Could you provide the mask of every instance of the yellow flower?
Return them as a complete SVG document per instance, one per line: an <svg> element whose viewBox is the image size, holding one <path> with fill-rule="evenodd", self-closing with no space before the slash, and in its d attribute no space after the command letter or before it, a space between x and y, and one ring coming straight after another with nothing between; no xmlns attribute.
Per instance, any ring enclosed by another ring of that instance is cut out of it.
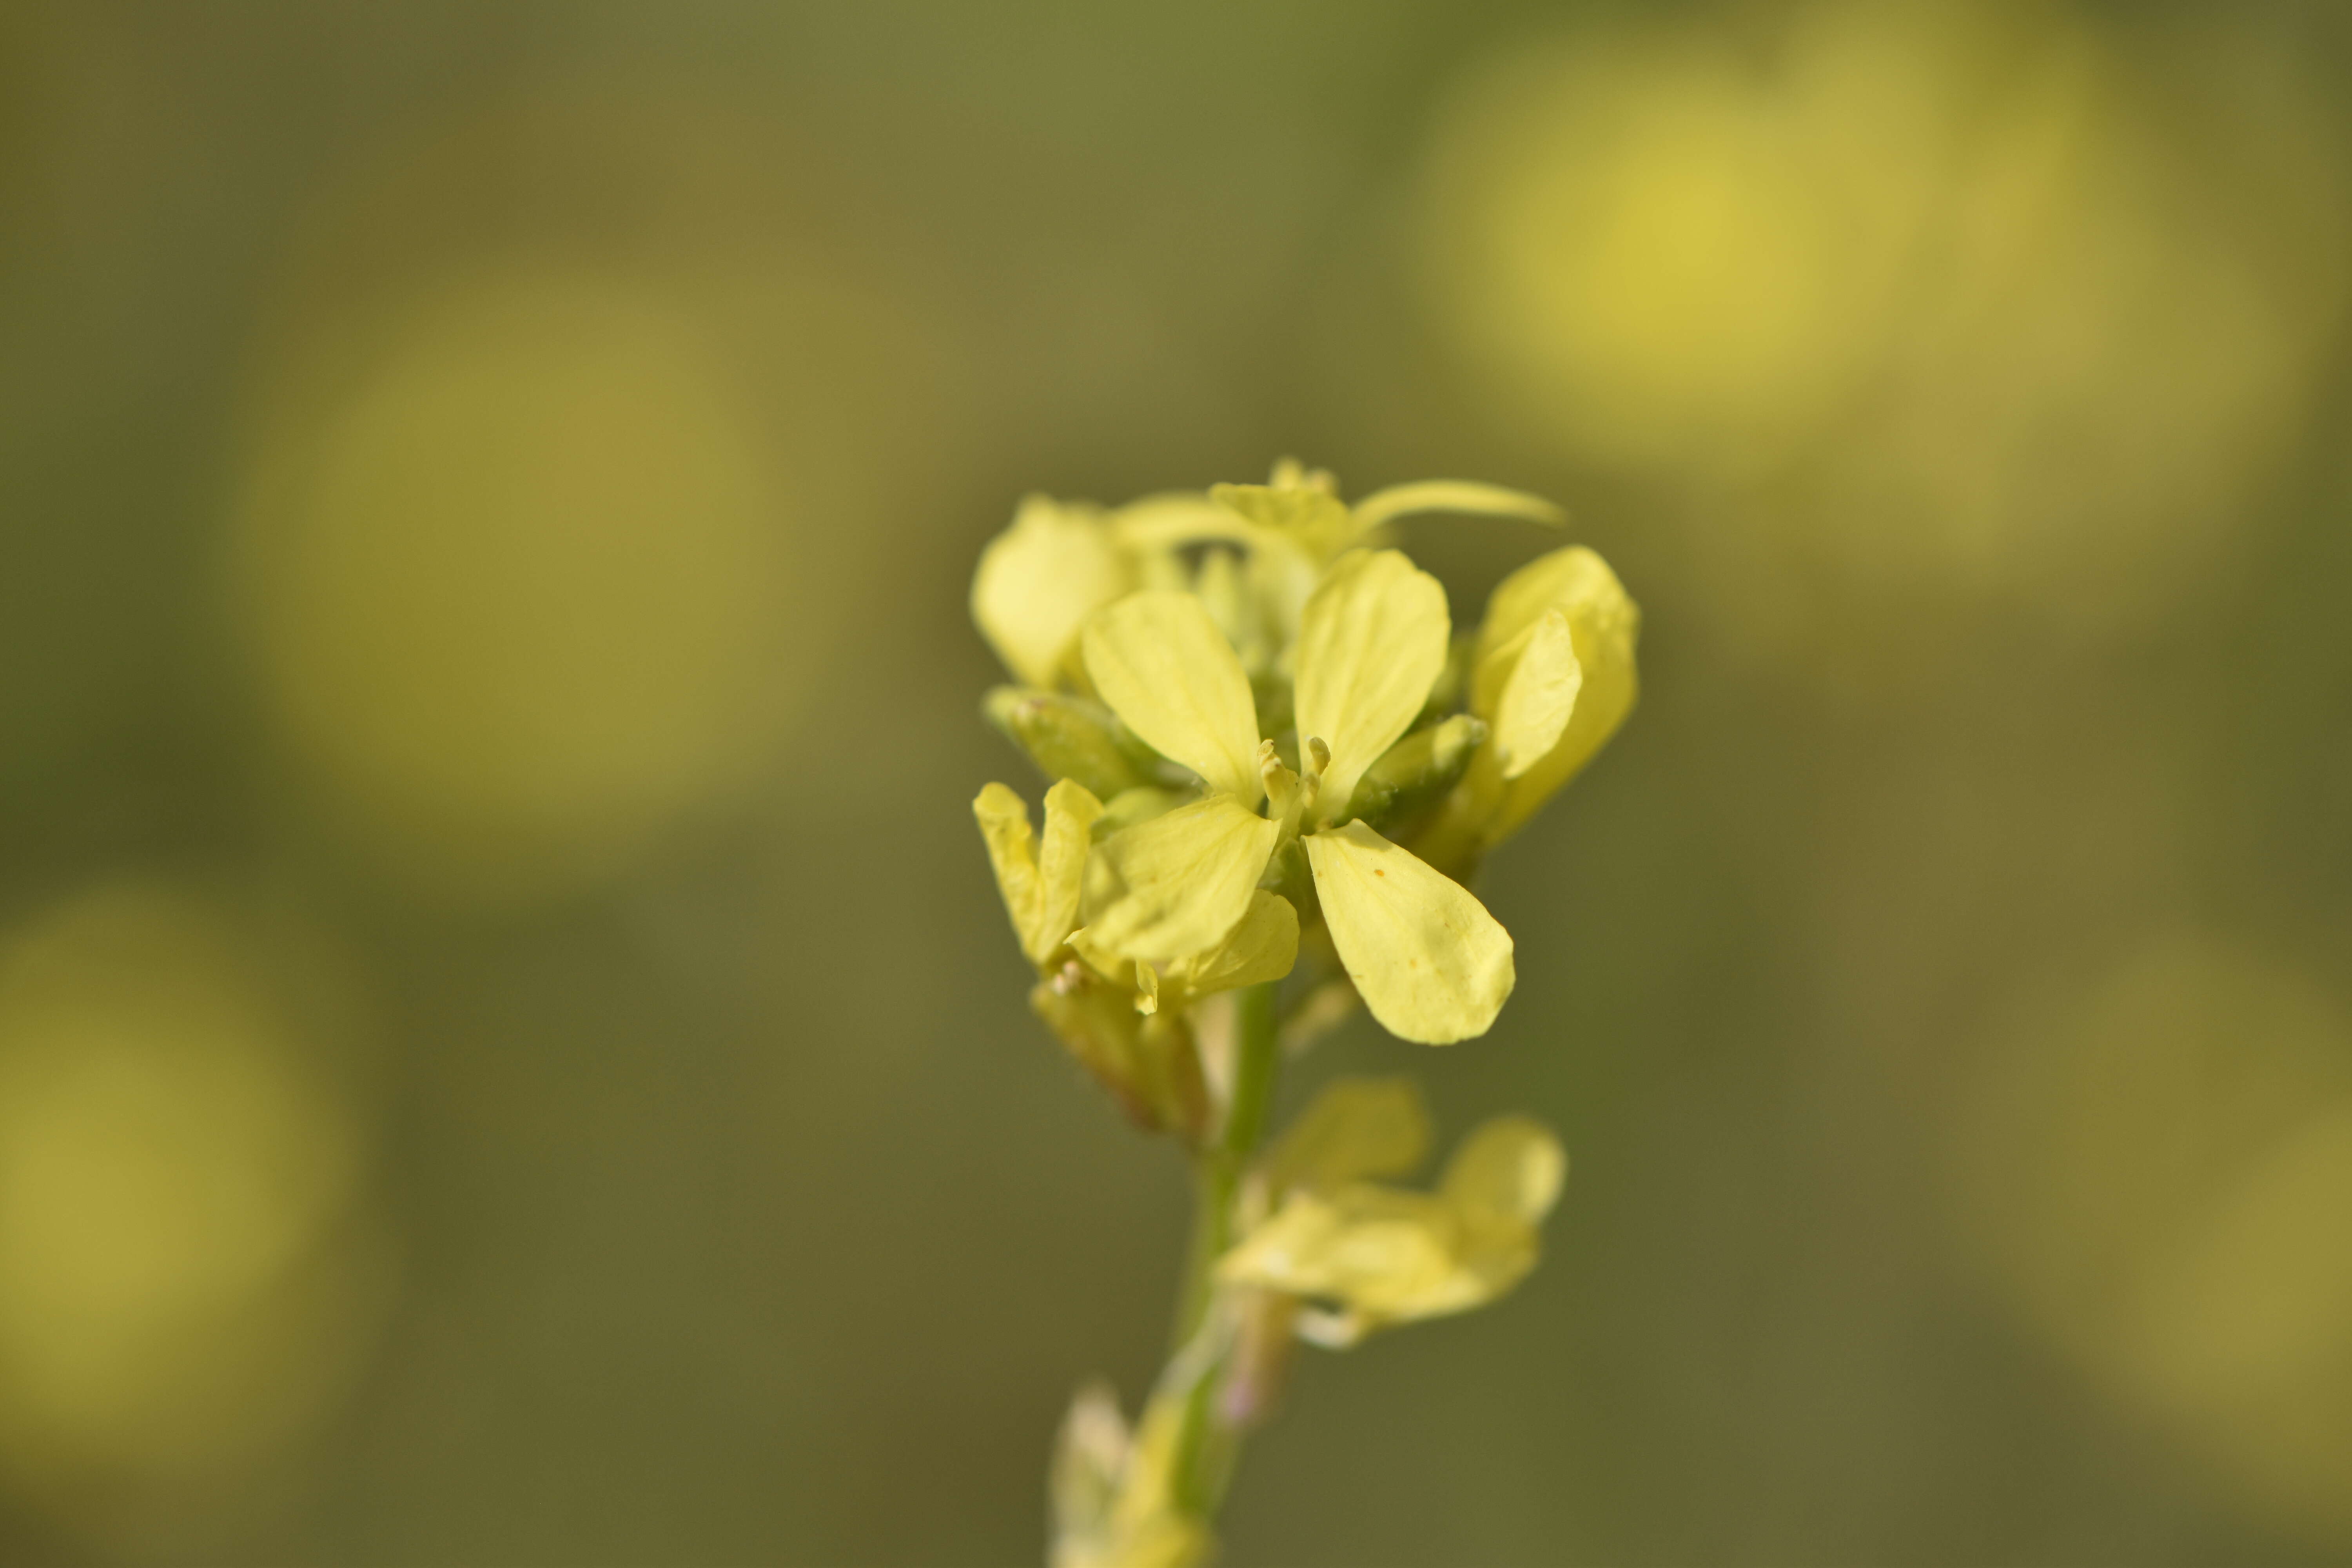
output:
<svg viewBox="0 0 2352 1568"><path fill-rule="evenodd" d="M1554 504L1525 492L1473 481L1427 480L1390 487L1349 506L1339 500L1333 476L1284 458L1266 485L1216 485L1204 495L1164 496L1122 509L1111 523L1112 531L1128 548L1141 554L1215 542L1244 547L1248 554L1238 567L1225 553L1212 551L1192 587L1217 609L1217 619L1252 673L1263 672L1297 636L1305 603L1329 563L1349 550L1384 543L1390 524L1412 514L1433 511L1511 517L1557 525L1565 515Z"/></svg>
<svg viewBox="0 0 2352 1568"><path fill-rule="evenodd" d="M1045 797L1042 852L1020 795L1002 784L989 784L974 801L974 809L1007 910L1024 954L1043 970L1075 927L1091 829L1105 810L1101 803L1083 786L1066 778L1052 786Z"/></svg>
<svg viewBox="0 0 2352 1568"><path fill-rule="evenodd" d="M1258 1175L1268 1205L1296 1188L1324 1188L1370 1178L1407 1174L1425 1160L1430 1140L1430 1117L1418 1086L1412 1079L1345 1077L1328 1083L1263 1159Z"/></svg>
<svg viewBox="0 0 2352 1568"><path fill-rule="evenodd" d="M1071 1053L1113 1093L1138 1124L1198 1136L1207 1125L1209 1101L1192 1034L1182 1011L1201 996L1280 978L1295 964L1299 935L1296 910L1274 893L1249 893L1242 918L1199 950L1160 968L1105 951L1075 930L1091 833L1107 810L1084 786L1066 778L1046 792L1043 835L1033 829L1022 797L1002 783L986 785L972 805L1018 942L1040 976L1031 1004Z"/></svg>
<svg viewBox="0 0 2352 1568"><path fill-rule="evenodd" d="M1302 843L1321 912L1343 966L1382 1026L1404 1038L1441 1045L1485 1033L1514 985L1511 938L1468 891L1359 821L1343 820L1358 780L1418 718L1446 661L1450 626L1443 587L1396 551L1355 551L1339 557L1302 606L1292 659L1302 773L1282 765L1261 728L1242 660L1196 595L1149 590L1122 598L1089 619L1080 640L1085 670L1098 694L1139 738L1200 775L1211 792L1199 801L1109 836L1088 862L1081 901L1087 945L1143 964L1176 963L1217 942L1241 921L1276 852L1295 837ZM1263 795L1273 815L1255 811Z"/></svg>
<svg viewBox="0 0 2352 1568"><path fill-rule="evenodd" d="M1622 722L1636 700L1639 611L1606 562L1586 547L1569 547L1542 556L1512 574L1496 588L1470 657L1469 707L1489 731L1441 813L1413 841L1416 849L1440 866L1460 869L1516 831L1540 805L1578 773Z"/></svg>
<svg viewBox="0 0 2352 1568"><path fill-rule="evenodd" d="M1278 463L1268 486L1216 484L1204 496L1160 496L1123 510L1114 523L1114 532L1130 547L1151 548L1222 540L1273 553L1294 552L1319 567L1351 548L1378 542L1388 525L1410 515L1436 511L1517 518L1554 525L1565 520L1559 507L1539 497L1504 487L1466 480L1423 480L1385 488L1349 506L1338 499L1336 482L1327 470L1306 470L1292 459Z"/></svg>
<svg viewBox="0 0 2352 1568"><path fill-rule="evenodd" d="M1486 837L1490 845L1509 835L1585 764L1622 722L1635 701L1639 611L1612 570L1595 552L1571 546L1539 558L1511 574L1493 592L1474 656L1471 709L1495 727L1488 745L1505 786Z"/></svg>
<svg viewBox="0 0 2352 1568"><path fill-rule="evenodd" d="M1090 503L1058 501L1040 494L1024 498L1012 525L984 548L971 592L973 620L1008 668L1028 687L1050 689L1067 683L1072 649L1082 626L1092 613L1138 587L1185 587L1202 596L1251 671L1265 670L1296 633L1300 610L1326 564L1347 549L1379 542L1386 526L1407 515L1434 510L1514 517L1557 524L1563 514L1551 503L1523 492L1471 481L1430 480L1389 487L1349 507L1338 500L1330 475L1284 460L1268 486L1218 486L1209 492L1170 492L1145 497L1107 513ZM1189 576L1175 552L1184 547L1218 542L1245 547L1245 561L1214 551Z"/></svg>
<svg viewBox="0 0 2352 1568"><path fill-rule="evenodd" d="M1096 973L1135 988L1137 1010L1148 1015L1165 1010L1179 1011L1201 996L1284 978L1295 965L1300 924L1295 908L1280 896L1260 889L1251 892L1243 918L1212 946L1164 965L1128 959L1098 943L1091 928L1072 931L1069 945Z"/></svg>
<svg viewBox="0 0 2352 1568"><path fill-rule="evenodd" d="M1089 615L1138 585L1138 564L1097 507L1033 494L1022 500L1012 525L983 549L971 591L972 617L1006 667L1029 686L1050 689L1059 682L1078 631Z"/></svg>
<svg viewBox="0 0 2352 1568"><path fill-rule="evenodd" d="M1298 952L1298 914L1272 893L1261 893L1223 941L1170 968L1165 979L1147 963L1129 963L1088 949L1073 958L1073 935L1091 834L1103 815L1103 803L1065 777L1045 794L1045 832L1034 832L1022 797L994 782L971 801L1021 951L1038 970L1029 1005L1139 1125L1199 1139L1209 1121L1209 1092L1184 1007L1200 996L1288 974Z"/></svg>
<svg viewBox="0 0 2352 1568"><path fill-rule="evenodd" d="M1463 1142L1433 1192L1377 1186L1362 1178L1404 1171L1418 1163L1426 1142L1426 1119L1415 1092L1402 1080L1341 1080L1328 1088L1266 1161L1262 1175L1276 1210L1251 1229L1218 1265L1221 1282L1286 1294L1314 1304L1297 1319L1299 1336L1336 1348L1352 1344L1381 1327L1466 1310L1495 1300L1514 1287L1538 1261L1539 1224L1558 1199L1567 1162L1556 1137L1531 1118L1505 1117L1487 1121Z"/></svg>
<svg viewBox="0 0 2352 1568"><path fill-rule="evenodd" d="M1191 1568L1209 1558L1213 1544L1207 1527L1198 1517L1179 1508L1170 1490L1180 1433L1174 1411L1160 1401L1146 1412L1140 1431L1131 1432L1110 1389L1098 1382L1079 1390L1058 1433L1048 1481L1055 1524L1048 1568Z"/></svg>

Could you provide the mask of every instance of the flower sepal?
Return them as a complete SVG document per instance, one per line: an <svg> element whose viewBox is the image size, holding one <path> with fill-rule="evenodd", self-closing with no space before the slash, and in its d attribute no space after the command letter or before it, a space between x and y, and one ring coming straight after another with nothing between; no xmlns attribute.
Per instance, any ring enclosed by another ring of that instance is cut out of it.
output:
<svg viewBox="0 0 2352 1568"><path fill-rule="evenodd" d="M1003 685L989 691L982 710L991 724L1022 749L1049 779L1072 779L1105 803L1136 788L1171 786L1179 782L1101 703L1069 693Z"/></svg>
<svg viewBox="0 0 2352 1568"><path fill-rule="evenodd" d="M1100 979L1075 958L1057 973L1039 983L1031 993L1031 1005L1070 1053L1113 1097L1133 1123L1146 1131L1164 1131L1192 1146L1207 1136L1212 1119L1212 1100L1191 1023L1181 1009L1139 1013L1134 987Z"/></svg>
<svg viewBox="0 0 2352 1568"><path fill-rule="evenodd" d="M1410 734L1393 744L1360 778L1341 820L1360 819L1378 831L1387 832L1397 824L1409 825L1437 804L1457 784L1490 731L1486 721L1473 714L1459 714Z"/></svg>

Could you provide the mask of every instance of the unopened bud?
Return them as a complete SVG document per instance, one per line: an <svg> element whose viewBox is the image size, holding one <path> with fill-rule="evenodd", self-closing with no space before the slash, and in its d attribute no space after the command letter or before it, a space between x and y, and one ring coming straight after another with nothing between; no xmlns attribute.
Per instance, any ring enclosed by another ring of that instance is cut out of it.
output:
<svg viewBox="0 0 2352 1568"><path fill-rule="evenodd" d="M1124 735L1115 716L1098 703L1070 694L1002 685L989 691L982 709L991 722L1017 744L1051 777L1072 779L1105 802L1123 792L1157 782L1149 759L1139 755L1135 742Z"/></svg>
<svg viewBox="0 0 2352 1568"><path fill-rule="evenodd" d="M1359 781L1347 810L1338 820L1360 818L1377 830L1414 818L1440 800L1460 780L1489 730L1483 720L1463 713L1402 739L1368 769Z"/></svg>
<svg viewBox="0 0 2352 1568"><path fill-rule="evenodd" d="M1131 1120L1147 1130L1168 1131L1196 1144L1206 1131L1211 1106L1192 1033L1181 1016L1139 1015L1133 991L1124 984L1089 984L1074 990L1058 989L1052 982L1042 982L1032 991L1031 1005L1080 1064L1116 1098Z"/></svg>
<svg viewBox="0 0 2352 1568"><path fill-rule="evenodd" d="M1296 837L1279 844L1260 878L1259 887L1289 901L1297 911L1303 925L1319 917L1319 906L1308 858Z"/></svg>
<svg viewBox="0 0 2352 1568"><path fill-rule="evenodd" d="M1235 1340L1218 1394L1219 1415L1227 1425L1243 1431L1258 1426L1275 1411L1287 1383L1295 1341L1294 1327L1297 1312L1297 1299L1282 1293L1252 1290L1239 1293Z"/></svg>

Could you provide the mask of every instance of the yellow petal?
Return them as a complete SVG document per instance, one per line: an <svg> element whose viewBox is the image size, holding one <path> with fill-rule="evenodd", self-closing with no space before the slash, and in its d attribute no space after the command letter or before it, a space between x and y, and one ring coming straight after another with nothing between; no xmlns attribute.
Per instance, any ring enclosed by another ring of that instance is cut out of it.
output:
<svg viewBox="0 0 2352 1568"><path fill-rule="evenodd" d="M1418 714L1446 660L1450 626L1444 590L1434 578L1418 569L1399 551L1354 552L1336 563L1305 605L1296 653L1296 722L1300 736L1318 736L1331 748L1320 798L1328 816L1344 812L1360 774L1401 737Z"/></svg>
<svg viewBox="0 0 2352 1568"><path fill-rule="evenodd" d="M1244 916L1214 947L1174 967L1168 979L1189 998L1281 979L1295 966L1300 929L1295 907L1277 895L1259 889L1252 892Z"/></svg>
<svg viewBox="0 0 2352 1568"><path fill-rule="evenodd" d="M1582 678L1573 710L1561 734L1550 750L1509 781L1485 836L1490 844L1507 835L1583 766L1621 724L1635 700L1639 612L1611 569L1596 553L1577 546L1542 556L1506 580L1493 594L1478 641L1473 694L1506 690L1515 661L1532 642L1529 631L1548 611L1558 609L1567 622Z"/></svg>
<svg viewBox="0 0 2352 1568"><path fill-rule="evenodd" d="M1217 945L1249 911L1255 887L1275 846L1280 826L1252 812L1228 795L1215 795L1113 835L1099 846L1088 863L1084 904L1090 946L1124 958L1167 964Z"/></svg>
<svg viewBox="0 0 2352 1568"><path fill-rule="evenodd" d="M1255 1228L1219 1263L1218 1274L1223 1280L1315 1299L1339 1301L1382 1319L1424 1315L1427 1305L1456 1297L1457 1219L1451 1205L1431 1195L1356 1184L1328 1192L1294 1189L1276 1214Z"/></svg>
<svg viewBox="0 0 2352 1568"><path fill-rule="evenodd" d="M1557 1137L1541 1123L1524 1116L1504 1116L1488 1121L1471 1133L1449 1160L1440 1187L1441 1195L1473 1215L1507 1220L1531 1226L1540 1222L1556 1203L1566 1177L1567 1157Z"/></svg>
<svg viewBox="0 0 2352 1568"><path fill-rule="evenodd" d="M1030 952L1032 933L1045 901L1034 834L1025 804L1016 793L1002 784L991 783L974 799L973 808L1017 941L1034 963L1040 956Z"/></svg>
<svg viewBox="0 0 2352 1568"><path fill-rule="evenodd" d="M1192 792L1144 786L1123 791L1108 800L1104 817L1098 826L1099 833L1106 835L1135 826L1173 810L1195 798Z"/></svg>
<svg viewBox="0 0 2352 1568"><path fill-rule="evenodd" d="M1373 1016L1395 1036L1422 1043L1445 1044L1481 1035L1490 1026L1515 984L1512 939L1467 890L1358 821L1304 837L1329 933L1345 968Z"/></svg>
<svg viewBox="0 0 2352 1568"><path fill-rule="evenodd" d="M1002 784L990 784L974 801L974 810L1012 921L1024 952L1033 963L1042 965L1075 928L1093 825L1105 809L1085 787L1065 779L1047 792L1042 852L1019 795Z"/></svg>
<svg viewBox="0 0 2352 1568"><path fill-rule="evenodd" d="M1192 590L1242 661L1245 670L1262 672L1271 664L1275 651L1266 634L1266 616L1257 595L1253 592L1241 561L1234 551L1213 547L1207 551L1194 577Z"/></svg>
<svg viewBox="0 0 2352 1568"><path fill-rule="evenodd" d="M1408 1077L1339 1079L1328 1083L1286 1131L1266 1159L1266 1184L1276 1194L1296 1185L1329 1187L1373 1177L1407 1174L1425 1158L1430 1134L1428 1112L1417 1084Z"/></svg>
<svg viewBox="0 0 2352 1568"><path fill-rule="evenodd" d="M1247 566L1247 580L1264 615L1267 636L1276 647L1286 649L1296 642L1302 612L1319 578L1318 563L1300 550L1283 544L1254 551Z"/></svg>
<svg viewBox="0 0 2352 1568"><path fill-rule="evenodd" d="M1057 1535L1066 1538L1098 1531L1110 1511L1130 1450L1130 1434L1111 1387L1098 1379L1081 1388L1066 1413L1056 1437L1049 1469L1049 1492Z"/></svg>
<svg viewBox="0 0 2352 1568"><path fill-rule="evenodd" d="M1157 1394L1146 1406L1134 1436L1120 1488L1104 1529L1090 1538L1055 1542L1050 1568L1198 1568L1213 1555L1215 1543L1204 1521L1178 1502L1189 1400Z"/></svg>
<svg viewBox="0 0 2352 1568"><path fill-rule="evenodd" d="M1097 614L1085 627L1082 643L1087 671L1097 693L1146 743L1198 773L1214 788L1253 804L1263 792L1255 759L1259 740L1254 700L1245 673L1232 647L1196 596L1174 591L1148 591L1129 595Z"/></svg>
<svg viewBox="0 0 2352 1568"><path fill-rule="evenodd" d="M1095 940L1092 928L1083 926L1070 933L1067 940L1072 949L1082 961L1106 980L1116 985L1134 989L1137 984L1136 966L1133 962L1099 946Z"/></svg>
<svg viewBox="0 0 2352 1568"><path fill-rule="evenodd" d="M1562 611L1549 607L1508 648L1509 657L1494 659L1480 668L1482 678L1492 671L1501 688L1485 706L1493 715L1492 742L1505 780L1517 779L1546 758L1554 749L1571 719L1583 677L1574 648L1571 629Z"/></svg>
<svg viewBox="0 0 2352 1568"><path fill-rule="evenodd" d="M1339 481L1330 470L1322 468L1308 469L1298 458L1286 455L1276 459L1271 469L1269 487L1276 489L1312 489L1333 495L1339 494Z"/></svg>
<svg viewBox="0 0 2352 1568"><path fill-rule="evenodd" d="M1026 684L1047 689L1056 684L1067 657L1087 617L1133 586L1126 560L1094 510L1034 495L1023 500L1013 524L983 550L971 592L973 619L1005 665Z"/></svg>
<svg viewBox="0 0 2352 1568"><path fill-rule="evenodd" d="M1301 1334L1334 1347L1351 1344L1382 1325L1465 1310L1494 1300L1530 1272L1539 1253L1538 1224L1558 1196L1566 1164L1556 1138L1525 1117L1505 1117L1482 1125L1453 1157L1438 1193L1403 1192L1359 1183L1293 1186L1273 1215L1254 1228L1219 1265L1221 1278L1327 1304L1299 1321Z"/></svg>
<svg viewBox="0 0 2352 1568"><path fill-rule="evenodd" d="M1107 808L1082 784L1065 779L1051 786L1045 798L1045 819L1039 859L1041 902L1032 938L1038 950L1031 954L1039 963L1076 929L1086 868L1091 849L1091 830Z"/></svg>
<svg viewBox="0 0 2352 1568"><path fill-rule="evenodd" d="M1366 532L1408 514L1434 511L1516 518L1556 525L1565 521L1564 510L1541 497L1496 485L1464 480L1427 480L1388 487L1360 500L1353 510L1358 529Z"/></svg>
<svg viewBox="0 0 2352 1568"><path fill-rule="evenodd" d="M1467 1213L1444 1196L1356 1184L1328 1190L1294 1188L1275 1214L1252 1230L1219 1264L1223 1280L1338 1305L1341 1312L1324 1319L1323 1343L1347 1344L1384 1325L1460 1312L1488 1303L1509 1290L1533 1268L1540 1249L1533 1226Z"/></svg>

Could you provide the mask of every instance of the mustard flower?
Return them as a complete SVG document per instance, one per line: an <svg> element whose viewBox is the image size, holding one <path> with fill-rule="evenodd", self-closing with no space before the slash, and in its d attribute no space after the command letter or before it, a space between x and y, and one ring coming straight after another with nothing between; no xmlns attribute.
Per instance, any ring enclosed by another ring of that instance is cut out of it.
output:
<svg viewBox="0 0 2352 1568"><path fill-rule="evenodd" d="M1352 551L1335 563L1303 606L1293 661L1301 772L1284 766L1261 731L1249 680L1237 654L1196 595L1162 590L1130 594L1091 617L1082 637L1085 672L1111 710L1153 749L1194 771L1210 789L1204 798L1107 837L1089 864L1083 901L1087 946L1141 964L1175 963L1217 942L1240 921L1276 852L1292 837L1302 838L1321 913L1342 964L1375 1017L1395 1035L1428 1044L1451 1043L1486 1032L1515 984L1511 938L1472 894L1359 820L1345 820L1357 782L1418 717L1447 658L1450 627L1444 589L1396 550ZM1270 816L1255 810L1263 796L1276 808Z"/></svg>
<svg viewBox="0 0 2352 1568"><path fill-rule="evenodd" d="M1554 1135L1532 1119L1513 1115L1488 1121L1463 1141L1433 1191L1418 1192L1375 1184L1370 1177L1405 1173L1422 1163L1427 1144L1427 1118L1409 1080L1341 1079L1328 1087L1268 1158L1259 1202L1275 1205L1221 1261L1217 1272L1225 1283L1282 1293L1312 1304L1296 1319L1299 1336L1333 1348L1350 1346L1379 1328L1469 1310L1488 1303L1517 1284L1538 1261L1539 1224L1557 1200L1566 1172L1566 1157Z"/></svg>
<svg viewBox="0 0 2352 1568"><path fill-rule="evenodd" d="M1347 505L1328 474L1284 462L1267 483L1157 495L1112 510L1032 496L983 553L971 593L973 618L1019 683L992 691L983 710L1053 778L1037 826L1017 792L991 783L972 805L1018 944L1035 972L1032 1007L1139 1124L1176 1134L1192 1152L1201 1194L1170 1359L1130 1431L1108 1389L1083 1391L1065 1423L1053 1469L1055 1568L1193 1568L1213 1551L1213 1521L1243 1437L1277 1405L1297 1342L1342 1348L1391 1325L1470 1310L1509 1291L1536 1265L1540 1225L1559 1194L1567 1162L1557 1138L1528 1117L1496 1117L1470 1132L1427 1191L1391 1185L1423 1161L1431 1136L1419 1093L1404 1079L1343 1079L1328 1087L1268 1152L1257 1152L1282 1057L1360 1004L1393 1035L1437 1046L1488 1030L1516 984L1514 940L1462 881L1606 742L1633 705L1639 613L1605 562L1580 546L1551 551L1505 579L1476 630L1456 637L1444 588L1393 546L1392 523L1416 511L1480 512L1557 523L1558 509L1518 491L1452 480L1397 486ZM1279 995L1303 952L1320 973Z"/></svg>

